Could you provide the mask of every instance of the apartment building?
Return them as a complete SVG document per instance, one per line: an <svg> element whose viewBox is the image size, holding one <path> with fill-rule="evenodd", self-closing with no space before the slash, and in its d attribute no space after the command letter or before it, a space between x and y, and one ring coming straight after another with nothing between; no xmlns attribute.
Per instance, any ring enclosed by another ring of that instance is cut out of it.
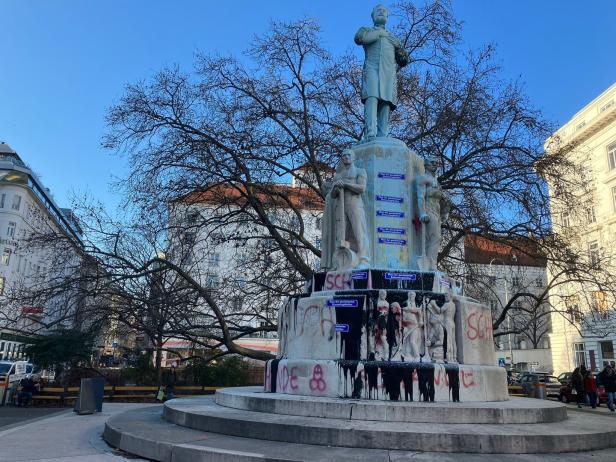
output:
<svg viewBox="0 0 616 462"><path fill-rule="evenodd" d="M74 322L75 304L68 301L70 297L56 297L43 306L30 306L16 301L14 295L24 288L43 283L53 272L62 271L53 265L53 250L45 247L28 245L28 238L34 231L43 227L49 227L68 236L77 249L81 242L81 231L76 219L70 210L59 208L48 190L34 173L8 144L1 142L0 147L0 359L18 359L24 356L24 339L31 333L45 331L44 326L69 326ZM76 250L70 258L80 258Z"/></svg>
<svg viewBox="0 0 616 462"><path fill-rule="evenodd" d="M580 110L545 143L546 152L555 149L564 149L568 157L580 166L571 174L582 175L587 179L588 189L583 195L584 203L575 209L563 207L559 200L559 191L551 186L550 193L552 221L555 231L566 237L573 247L582 254L586 254L589 263L598 271L613 272L611 256L614 252L616 241L616 82ZM597 286L589 287L583 283L571 283L553 289L550 295L554 305L560 308L552 314L553 330L550 337L555 373L569 371L582 364L593 370L599 370L607 363L615 364L616 358L614 352L616 341L616 320L613 296Z"/></svg>

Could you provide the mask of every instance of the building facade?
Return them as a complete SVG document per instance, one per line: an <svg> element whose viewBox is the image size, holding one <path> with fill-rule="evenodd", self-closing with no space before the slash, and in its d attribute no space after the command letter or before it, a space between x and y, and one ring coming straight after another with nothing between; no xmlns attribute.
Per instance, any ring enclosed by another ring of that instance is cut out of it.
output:
<svg viewBox="0 0 616 462"><path fill-rule="evenodd" d="M546 259L542 258L528 240L507 243L496 239L492 240L477 236L466 236L464 246L464 257L466 273L465 293L490 306L493 320L499 319L504 308L517 294L531 293L540 298L547 288ZM495 351L500 363L515 371L539 371L552 372L553 368L549 338L552 324L546 304L538 304L535 299L528 297L520 297L515 299L499 328L495 330Z"/></svg>
<svg viewBox="0 0 616 462"><path fill-rule="evenodd" d="M584 203L574 210L563 206L559 199L559 191L550 188L552 222L555 230L565 236L574 248L586 255L590 265L596 266L598 271L609 271L610 261L616 241L616 83L579 111L545 143L546 153L555 148L564 149L568 157L580 166L575 175L585 175L588 185ZM554 289L549 296L557 308L552 315L553 331L550 336L555 373L570 371L582 364L593 370L599 370L606 364L615 362L616 329L613 296L600 288L571 283Z"/></svg>
<svg viewBox="0 0 616 462"><path fill-rule="evenodd" d="M288 265L280 250L280 244L273 241L269 231L249 218L252 211L240 211L242 200L235 186L221 185L204 192L196 192L185 197L171 206L170 216L172 224L168 256L171 260L177 262L203 286L211 291L226 313L232 313L233 323L248 328L256 328L276 325L280 307L286 298L283 294L288 291L295 292L303 286L304 281L294 280L293 271ZM319 260L312 251L301 243L302 238L319 250L321 242L322 199L311 189L293 183L271 185L267 194L259 198L267 210L267 220L276 230L280 237L299 257L313 268L318 268ZM253 333L247 337L277 338L276 331ZM275 198L285 198L281 202Z"/></svg>
<svg viewBox="0 0 616 462"><path fill-rule="evenodd" d="M8 144L0 142L0 359L19 359L24 357L24 338L33 332L41 332L45 330L44 326L71 327L74 322L76 306L69 298L55 297L43 305L33 306L20 302L17 296L22 290L42 284L55 272L62 271L54 265L53 250L44 246L31 244L30 237L36 232L47 228L66 235L77 249L81 242L81 231L76 219L70 210L60 208L34 173ZM79 258L79 253L75 250L68 258Z"/></svg>

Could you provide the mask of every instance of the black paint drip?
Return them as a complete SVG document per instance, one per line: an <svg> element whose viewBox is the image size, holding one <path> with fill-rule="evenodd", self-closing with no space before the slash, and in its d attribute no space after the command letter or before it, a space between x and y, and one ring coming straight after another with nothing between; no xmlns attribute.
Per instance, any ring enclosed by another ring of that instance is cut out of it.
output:
<svg viewBox="0 0 616 462"><path fill-rule="evenodd" d="M413 373L415 369L414 367L404 368L403 376L402 379L404 384L405 392L405 401L413 401Z"/></svg>
<svg viewBox="0 0 616 462"><path fill-rule="evenodd" d="M280 360L281 359L273 359L275 360L271 360L270 373L270 381L271 385L270 389L272 393L274 393L278 390L276 389L277 385L277 375L278 367Z"/></svg>
<svg viewBox="0 0 616 462"><path fill-rule="evenodd" d="M364 371L367 378L368 386L368 399L373 399L372 394L373 390L375 390L375 398L378 398L378 372L379 368L376 364L364 363Z"/></svg>
<svg viewBox="0 0 616 462"><path fill-rule="evenodd" d="M348 332L340 332L341 349L342 353L342 359L347 360L360 360L361 338L364 315L364 307L365 297L356 297L336 297L333 299L357 300L358 304L357 308L340 307L336 307L336 324L340 325L344 324L348 325ZM352 375L354 376L354 371Z"/></svg>
<svg viewBox="0 0 616 462"><path fill-rule="evenodd" d="M449 389L452 402L460 402L459 392L460 386L459 371L459 367L455 366L456 367L451 367L446 368L446 372L448 377Z"/></svg>
<svg viewBox="0 0 616 462"><path fill-rule="evenodd" d="M434 367L422 367L417 370L418 381L418 385L420 396L420 400L434 402L435 393L434 380Z"/></svg>

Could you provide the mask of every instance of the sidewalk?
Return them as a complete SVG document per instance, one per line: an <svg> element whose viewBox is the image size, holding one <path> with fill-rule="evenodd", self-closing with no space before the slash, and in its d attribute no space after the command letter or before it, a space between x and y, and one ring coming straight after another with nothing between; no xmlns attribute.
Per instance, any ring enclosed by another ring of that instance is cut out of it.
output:
<svg viewBox="0 0 616 462"><path fill-rule="evenodd" d="M6 430L16 425L20 425L24 422L42 418L64 412L66 409L55 407L56 408L34 407L21 408L10 406L0 406L0 431Z"/></svg>
<svg viewBox="0 0 616 462"><path fill-rule="evenodd" d="M116 462L127 461L134 462L142 459L125 458L106 444L101 437L105 422L111 415L128 410L158 405L154 404L112 403L104 403L103 412L98 414L79 416L69 410L45 418L41 418L18 425L14 425L4 430L0 429L0 461L14 462L23 461L56 462L64 461L71 462Z"/></svg>

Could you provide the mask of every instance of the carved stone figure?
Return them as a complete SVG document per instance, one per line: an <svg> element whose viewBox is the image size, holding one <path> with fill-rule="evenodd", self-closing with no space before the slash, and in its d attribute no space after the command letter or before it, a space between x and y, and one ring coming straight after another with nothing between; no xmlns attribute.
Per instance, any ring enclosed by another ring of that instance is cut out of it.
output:
<svg viewBox="0 0 616 462"><path fill-rule="evenodd" d="M447 196L441 188L436 178L435 174L437 166L436 162L432 160L425 160L425 173L416 179L416 189L418 204L417 204L422 225L422 256L419 257L418 261L420 268L425 271L435 271L437 268L437 258L441 243L441 225L448 217L450 206L450 202Z"/></svg>
<svg viewBox="0 0 616 462"><path fill-rule="evenodd" d="M445 302L441 308L441 312L443 316L443 326L445 330L447 339L446 344L447 346L445 359L449 361L457 361L457 350L455 322L456 307L449 294L445 294Z"/></svg>
<svg viewBox="0 0 616 462"><path fill-rule="evenodd" d="M430 355L430 357L433 361L438 360L444 360L444 354L443 348L444 344L444 333L443 322L441 314L441 310L436 301L431 300L428 305L427 311L428 323L428 336L427 344Z"/></svg>
<svg viewBox="0 0 616 462"><path fill-rule="evenodd" d="M388 10L384 5L376 5L372 12L373 27L363 27L359 29L354 38L356 44L363 46L365 53L365 59L363 69L361 98L364 105L365 126L364 137L369 140L376 136L383 137L387 136L390 111L396 108L397 100L396 70L398 64L401 68L409 63L409 57L400 40L384 28L388 18Z"/></svg>
<svg viewBox="0 0 616 462"><path fill-rule="evenodd" d="M366 217L362 195L366 187L367 175L365 170L354 166L354 152L348 148L342 154L341 162L337 166L331 189L327 195L323 220L322 249L321 268L343 270L357 268L365 268L369 266L371 252Z"/></svg>
<svg viewBox="0 0 616 462"><path fill-rule="evenodd" d="M400 304L397 301L390 304L391 311L391 315L389 318L388 341L390 348L390 352L391 360L400 360L402 340L401 334L401 318L402 312Z"/></svg>
<svg viewBox="0 0 616 462"><path fill-rule="evenodd" d="M375 335L375 359L389 361L389 345L387 341L387 326L389 310L389 304L386 299L387 293L386 291L381 289L379 292L379 297L377 303L378 318L376 323L374 337Z"/></svg>
<svg viewBox="0 0 616 462"><path fill-rule="evenodd" d="M416 306L416 293L409 290L407 302L402 309L402 319L401 323L402 337L402 355L405 360L418 360L422 352L423 328L423 311Z"/></svg>

